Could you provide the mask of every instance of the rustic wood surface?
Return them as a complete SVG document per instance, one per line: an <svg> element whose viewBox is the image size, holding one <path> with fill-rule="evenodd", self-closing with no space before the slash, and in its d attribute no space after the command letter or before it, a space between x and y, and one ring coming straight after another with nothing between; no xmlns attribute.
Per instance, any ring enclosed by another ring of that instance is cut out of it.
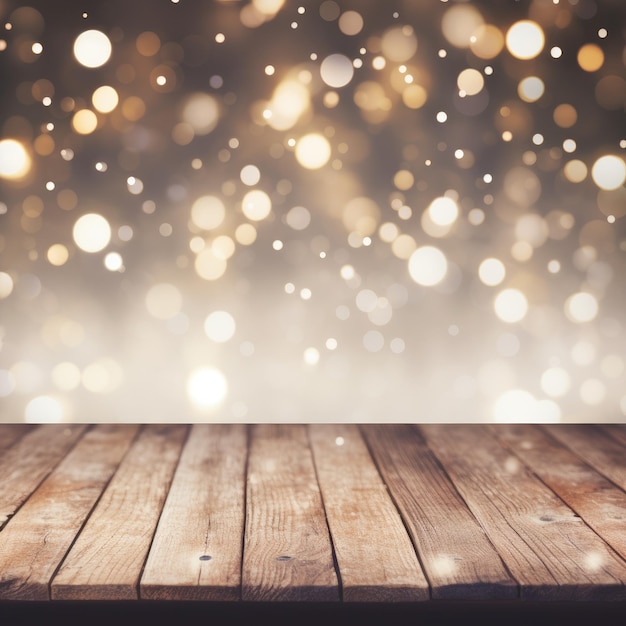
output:
<svg viewBox="0 0 626 626"><path fill-rule="evenodd" d="M242 596L244 600L264 601L271 600L337 600L339 596L338 582L334 566L331 542L305 426L256 425L252 429L248 465L246 519L242 581Z"/></svg>
<svg viewBox="0 0 626 626"><path fill-rule="evenodd" d="M118 600L137 599L139 579L180 452L187 429L183 426L158 426L145 427L124 459L53 581L51 591L53 598L71 600L91 599L100 600Z"/></svg>
<svg viewBox="0 0 626 626"><path fill-rule="evenodd" d="M429 599L429 587L403 523L371 458L356 425L311 425L309 429L318 477L342 582L343 601L406 601Z"/></svg>
<svg viewBox="0 0 626 626"><path fill-rule="evenodd" d="M371 601L429 604L428 599L495 603L535 601L626 601L626 429L621 424L605 425L281 425L4 425L0 426L0 613L15 600L177 600L267 602L315 601L360 604Z"/></svg>
<svg viewBox="0 0 626 626"><path fill-rule="evenodd" d="M434 599L464 599L511 598L517 596L517 586L506 570L500 557L439 464L418 433L409 424L390 429L384 426L368 426L363 428L367 439L385 481L402 514L414 542L431 585Z"/></svg>
<svg viewBox="0 0 626 626"><path fill-rule="evenodd" d="M585 598L598 600L626 599L626 563L599 537L586 525L582 519L516 458L500 445L486 428L476 425L463 425L447 428L442 425L421 425L427 441L448 472L470 509L486 530L509 570L519 583L522 597L530 599L573 600Z"/></svg>
<svg viewBox="0 0 626 626"><path fill-rule="evenodd" d="M140 596L147 599L212 600L235 600L239 598L241 582L242 536L244 524L245 490L245 469L247 454L247 441L245 425L196 425L192 429L178 466L154 539L140 585Z"/></svg>

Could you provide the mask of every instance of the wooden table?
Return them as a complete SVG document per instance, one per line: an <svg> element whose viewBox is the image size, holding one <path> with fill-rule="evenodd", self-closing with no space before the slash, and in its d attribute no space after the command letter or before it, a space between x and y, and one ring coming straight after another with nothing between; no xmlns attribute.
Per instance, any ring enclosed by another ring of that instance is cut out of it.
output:
<svg viewBox="0 0 626 626"><path fill-rule="evenodd" d="M626 427L622 425L419 425L105 425L0 425L0 611L21 601L189 601L251 603L391 604L432 605L443 601L518 606L528 603L608 602L620 608L626 600Z"/></svg>

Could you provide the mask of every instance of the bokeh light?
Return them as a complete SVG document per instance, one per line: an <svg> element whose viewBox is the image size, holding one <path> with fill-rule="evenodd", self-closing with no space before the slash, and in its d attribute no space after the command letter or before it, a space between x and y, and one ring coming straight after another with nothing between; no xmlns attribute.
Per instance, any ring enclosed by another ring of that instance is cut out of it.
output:
<svg viewBox="0 0 626 626"><path fill-rule="evenodd" d="M111 239L111 228L107 219L102 215L95 213L90 213L82 216L75 222L73 229L73 238L76 244L82 251L90 253L95 253L100 251L107 247Z"/></svg>
<svg viewBox="0 0 626 626"><path fill-rule="evenodd" d="M506 46L511 55L519 59L525 60L532 59L538 56L543 49L545 42L545 35L540 25L531 20L520 20L512 25L508 30L506 34Z"/></svg>
<svg viewBox="0 0 626 626"><path fill-rule="evenodd" d="M107 36L99 30L92 29L83 32L74 40L73 50L76 60L83 66L87 68L97 68L103 66L110 58L112 51L112 47L111 42Z"/></svg>
<svg viewBox="0 0 626 626"><path fill-rule="evenodd" d="M221 404L227 394L228 388L227 380L221 372L214 368L200 368L192 373L188 379L187 388L187 393L193 405L200 409L211 409L215 408Z"/></svg>
<svg viewBox="0 0 626 626"><path fill-rule="evenodd" d="M19 141L14 139L2 139L0 142L0 178L9 179L20 179L26 176L29 172L31 168L31 159L23 144Z"/></svg>

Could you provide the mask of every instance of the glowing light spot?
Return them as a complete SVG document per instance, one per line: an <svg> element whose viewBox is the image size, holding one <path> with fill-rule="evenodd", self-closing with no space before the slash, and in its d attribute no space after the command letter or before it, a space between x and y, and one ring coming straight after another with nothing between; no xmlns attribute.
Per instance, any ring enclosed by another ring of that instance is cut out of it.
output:
<svg viewBox="0 0 626 626"><path fill-rule="evenodd" d="M335 444L338 446L342 446L345 444L345 440L343 437L339 436L335 438Z"/></svg>
<svg viewBox="0 0 626 626"><path fill-rule="evenodd" d="M319 361L320 357L320 353L316 348L310 347L304 351L303 357L306 364L312 366L316 365Z"/></svg>
<svg viewBox="0 0 626 626"><path fill-rule="evenodd" d="M575 159L568 162L564 167L564 173L566 177L570 182L579 183L585 180L587 176L588 172L587 165L586 167L585 163L577 159Z"/></svg>
<svg viewBox="0 0 626 626"><path fill-rule="evenodd" d="M25 421L28 423L57 423L62 421L64 412L62 406L59 401L52 397L43 395L34 398L26 405L25 412Z"/></svg>
<svg viewBox="0 0 626 626"><path fill-rule="evenodd" d="M285 217L285 220L288 226L295 230L305 230L309 225L311 221L311 214L305 207L299 206L291 208Z"/></svg>
<svg viewBox="0 0 626 626"><path fill-rule="evenodd" d="M114 272L122 270L123 266L123 261L122 257L119 253L115 252L110 252L105 256L104 263L106 269L110 271Z"/></svg>
<svg viewBox="0 0 626 626"><path fill-rule="evenodd" d="M79 35L74 42L73 51L75 57L78 63L88 68L96 68L105 64L110 58L112 51L111 43L108 37L100 31L96 30L87 30Z"/></svg>
<svg viewBox="0 0 626 626"><path fill-rule="evenodd" d="M493 25L483 25L477 27L473 32L470 38L470 49L476 56L482 59L491 59L496 57L501 51L504 46L504 37L499 28Z"/></svg>
<svg viewBox="0 0 626 626"><path fill-rule="evenodd" d="M215 252L210 248L206 248L199 253L195 259L194 266L196 273L205 280L213 281L218 279L225 273L227 266L227 261L215 254Z"/></svg>
<svg viewBox="0 0 626 626"><path fill-rule="evenodd" d="M105 85L98 88L92 93L92 103L95 109L101 113L108 113L114 110L117 106L119 102L119 96L117 92L113 87Z"/></svg>
<svg viewBox="0 0 626 626"><path fill-rule="evenodd" d="M335 88L340 88L345 86L352 80L354 73L354 68L352 63L349 58L341 54L331 54L322 61L320 68L320 74L323 81L329 86Z"/></svg>
<svg viewBox="0 0 626 626"><path fill-rule="evenodd" d="M384 346L384 337L381 332L374 330L366 332L363 338L363 345L365 349L369 352L374 353L379 352Z"/></svg>
<svg viewBox="0 0 626 626"><path fill-rule="evenodd" d="M468 95L470 96L478 94L484 88L484 79L481 73L477 70L469 68L462 71L457 78L457 87Z"/></svg>
<svg viewBox="0 0 626 626"><path fill-rule="evenodd" d="M518 94L521 99L526 102L534 102L540 99L543 95L545 91L545 84L541 79L535 76L523 78L518 85Z"/></svg>
<svg viewBox="0 0 626 626"><path fill-rule="evenodd" d="M212 132L217 125L220 113L220 109L217 100L209 94L201 93L195 93L188 98L183 108L182 112L181 119L192 127L195 134L203 136Z"/></svg>
<svg viewBox="0 0 626 626"><path fill-rule="evenodd" d="M501 291L496 297L494 301L494 309L498 318L507 323L515 323L520 321L526 316L528 309L528 303L524 294L516 288L509 288Z"/></svg>
<svg viewBox="0 0 626 626"><path fill-rule="evenodd" d="M224 220L226 212L224 204L218 197L208 195L199 197L193 204L191 208L191 219L194 225L203 230L212 230L220 226Z"/></svg>
<svg viewBox="0 0 626 626"><path fill-rule="evenodd" d="M592 168L591 174L594 182L600 188L606 190L612 190L617 189L623 185L626 180L626 164L623 158L615 155L605 155L596 160Z"/></svg>
<svg viewBox="0 0 626 626"><path fill-rule="evenodd" d="M252 221L259 221L264 219L270 214L272 207L271 199L264 191L258 190L253 190L247 193L246 193L242 201L242 209L245 216Z"/></svg>
<svg viewBox="0 0 626 626"><path fill-rule="evenodd" d="M478 272L480 280L486 285L491 286L499 285L504 279L506 275L506 269L504 264L498 258L488 258L483 260L479 266Z"/></svg>
<svg viewBox="0 0 626 626"><path fill-rule="evenodd" d="M331 147L327 139L319 133L310 133L302 137L297 141L295 149L295 155L296 159L301 166L307 169L315 170L320 168L327 164L331 155Z"/></svg>
<svg viewBox="0 0 626 626"><path fill-rule="evenodd" d="M457 220L459 213L459 209L457 203L451 198L443 196L435 198L430 204L428 208L429 217L434 223L440 226L447 226L452 224Z"/></svg>
<svg viewBox="0 0 626 626"><path fill-rule="evenodd" d="M11 294L13 290L14 284L13 280L9 274L5 272L0 272L0 299L6 298Z"/></svg>
<svg viewBox="0 0 626 626"><path fill-rule="evenodd" d="M88 109L83 109L76 112L72 118L72 126L76 133L85 135L90 134L96 130L98 123L98 119L95 113Z"/></svg>
<svg viewBox="0 0 626 626"><path fill-rule="evenodd" d="M73 229L73 237L76 244L83 252L93 253L101 251L109 244L111 237L111 228L106 218L99 214L93 213L82 215L75 223Z"/></svg>
<svg viewBox="0 0 626 626"><path fill-rule="evenodd" d="M585 44L578 50L577 59L580 68L587 72L594 72L600 69L604 63L604 54L601 48L596 44Z"/></svg>
<svg viewBox="0 0 626 626"><path fill-rule="evenodd" d="M232 315L225 311L213 311L206 319L204 323L204 331L208 338L217 343L224 343L228 341L234 336L236 329L236 323Z"/></svg>
<svg viewBox="0 0 626 626"><path fill-rule="evenodd" d="M585 292L579 292L569 297L565 303L565 313L569 320L576 323L583 323L591 321L597 316L599 309L598 301L592 294Z"/></svg>
<svg viewBox="0 0 626 626"><path fill-rule="evenodd" d="M245 223L238 226L235 231L235 238L238 243L242 245L247 246L252 244L256 241L257 235L257 230L255 226L251 224Z"/></svg>
<svg viewBox="0 0 626 626"><path fill-rule="evenodd" d="M167 283L161 283L151 287L148 291L145 297L145 305L149 313L157 319L164 320L170 319L177 315L181 310L182 306L182 296L178 288L171 284Z"/></svg>
<svg viewBox="0 0 626 626"><path fill-rule="evenodd" d="M60 266L64 265L67 261L69 257L69 252L67 248L62 244L54 244L50 246L47 252L47 258L50 264L56 266Z"/></svg>
<svg viewBox="0 0 626 626"><path fill-rule="evenodd" d="M52 369L51 376L53 384L61 391L70 391L75 389L81 384L81 373L79 368L74 363L68 362L60 362Z"/></svg>
<svg viewBox="0 0 626 626"><path fill-rule="evenodd" d="M478 43L478 29L485 23L479 11L475 7L464 5L458 5L448 9L443 17L441 26L443 34L448 42L458 48L468 48L473 43Z"/></svg>
<svg viewBox="0 0 626 626"><path fill-rule="evenodd" d="M571 381L570 376L567 371L560 367L551 367L543 372L541 379L541 387L545 394L552 397L562 397L566 395L570 389L571 385Z"/></svg>
<svg viewBox="0 0 626 626"><path fill-rule="evenodd" d="M433 286L439 283L445 278L448 268L447 260L443 252L437 248L432 246L423 246L415 250L411 255L409 259L408 268L411 278L418 284L424 286Z"/></svg>
<svg viewBox="0 0 626 626"><path fill-rule="evenodd" d="M536 22L529 20L522 20L513 24L506 33L506 46L511 55L519 59L525 60L537 57L543 49L545 42L545 38L543 30Z"/></svg>
<svg viewBox="0 0 626 626"><path fill-rule="evenodd" d="M436 120L440 123L444 123L446 122L448 117L446 113L443 111L441 111L436 114Z"/></svg>
<svg viewBox="0 0 626 626"><path fill-rule="evenodd" d="M606 386L602 381L596 378L591 378L582 382L579 389L579 395L584 404L591 406L598 406L605 400L606 394Z"/></svg>
<svg viewBox="0 0 626 626"><path fill-rule="evenodd" d="M349 10L342 13L338 21L339 28L344 35L351 36L355 36L362 30L364 23L362 16L356 11Z"/></svg>
<svg viewBox="0 0 626 626"><path fill-rule="evenodd" d="M31 158L22 143L14 139L4 139L0 141L0 178L15 180L23 178L28 174L31 168Z"/></svg>
<svg viewBox="0 0 626 626"><path fill-rule="evenodd" d="M407 61L412 58L417 50L418 44L417 38L412 27L408 26L394 27L386 30L382 37L381 46L383 55L389 60L401 63Z"/></svg>
<svg viewBox="0 0 626 626"><path fill-rule="evenodd" d="M193 372L190 376L187 383L187 390L188 396L195 407L202 409L209 409L214 408L220 405L226 397L228 389L227 381L223 374L218 370L214 368L202 368Z"/></svg>
<svg viewBox="0 0 626 626"><path fill-rule="evenodd" d="M240 178L243 183L248 186L254 186L260 181L261 175L259 168L254 165L245 165L241 170L240 174Z"/></svg>
<svg viewBox="0 0 626 626"><path fill-rule="evenodd" d="M549 400L538 401L533 395L526 391L521 389L511 389L500 395L494 405L493 411L494 421L504 423L552 423L560 421L561 413L557 404Z"/></svg>

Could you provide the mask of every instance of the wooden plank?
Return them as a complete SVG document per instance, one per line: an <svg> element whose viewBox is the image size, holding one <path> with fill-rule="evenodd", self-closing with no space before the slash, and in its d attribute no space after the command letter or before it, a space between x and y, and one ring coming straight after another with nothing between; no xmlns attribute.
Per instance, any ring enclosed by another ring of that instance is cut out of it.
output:
<svg viewBox="0 0 626 626"><path fill-rule="evenodd" d="M626 491L626 448L622 442L612 437L598 428L586 425L568 424L544 426L552 436L568 447L586 462Z"/></svg>
<svg viewBox="0 0 626 626"><path fill-rule="evenodd" d="M498 439L518 457L534 472L599 535L617 552L626 560L626 493L585 464L567 448L557 442L538 427L534 426L507 425L503 424L491 427Z"/></svg>
<svg viewBox="0 0 626 626"><path fill-rule="evenodd" d="M508 573L500 557L489 541L484 531L470 512L431 452L417 432L409 425L385 426L366 426L362 428L380 472L403 517L431 586L433 599L501 599L517 597L517 584Z"/></svg>
<svg viewBox="0 0 626 626"><path fill-rule="evenodd" d="M0 455L0 530L8 520L76 443L86 429L85 425L49 424L38 427L26 434L12 446Z"/></svg>
<svg viewBox="0 0 626 626"><path fill-rule="evenodd" d="M197 425L193 427L180 459L157 529L140 585L140 596L147 599L192 600L239 600L241 596L241 570L245 499L245 471L247 456L247 431L244 425Z"/></svg>
<svg viewBox="0 0 626 626"><path fill-rule="evenodd" d="M35 429L36 425L26 424L0 424L0 451L9 447L22 437L22 436Z"/></svg>
<svg viewBox="0 0 626 626"><path fill-rule="evenodd" d="M146 425L121 464L51 584L51 599L83 600L125 600L138 598L138 582L176 465L187 430L186 426Z"/></svg>
<svg viewBox="0 0 626 626"><path fill-rule="evenodd" d="M412 601L429 599L429 587L401 518L390 498L357 427L353 425L309 425L309 432L317 474L340 574L344 601L365 602Z"/></svg>
<svg viewBox="0 0 626 626"><path fill-rule="evenodd" d="M265 424L253 426L248 465L245 534L242 579L242 600L261 601L328 601L339 600L338 582L333 563L332 548L310 450L304 425L274 425Z"/></svg>
<svg viewBox="0 0 626 626"><path fill-rule="evenodd" d="M626 445L626 425L622 424L603 424L599 426L609 437L614 439L620 442L624 445Z"/></svg>
<svg viewBox="0 0 626 626"><path fill-rule="evenodd" d="M422 425L428 444L441 461L461 494L483 526L511 572L521 585L521 598L531 600L604 600L626 599L626 564L567 506L547 487L536 478L514 457L500 445L486 428L478 425L457 425L450 427L439 425Z"/></svg>
<svg viewBox="0 0 626 626"><path fill-rule="evenodd" d="M49 600L49 582L110 478L128 449L139 427L131 425L98 425L88 432L11 519L0 535L0 600Z"/></svg>

